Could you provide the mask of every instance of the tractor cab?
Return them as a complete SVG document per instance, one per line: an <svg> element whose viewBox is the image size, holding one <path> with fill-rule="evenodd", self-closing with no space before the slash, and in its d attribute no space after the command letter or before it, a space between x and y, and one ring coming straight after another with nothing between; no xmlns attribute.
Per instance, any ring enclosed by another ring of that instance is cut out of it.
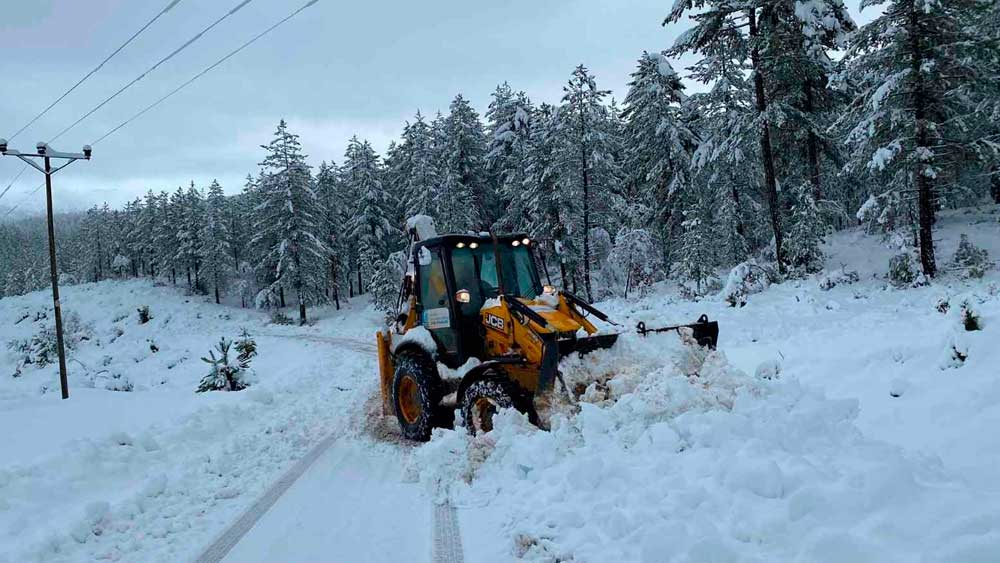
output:
<svg viewBox="0 0 1000 563"><path fill-rule="evenodd" d="M543 292L533 250L533 241L524 234L498 236L449 234L418 242L413 246L412 271L407 273L413 284L403 292L414 296L414 322L431 332L439 346L439 361L452 368L458 367L472 357L482 358L484 354L484 329L482 310L501 295L527 301L537 299Z"/></svg>

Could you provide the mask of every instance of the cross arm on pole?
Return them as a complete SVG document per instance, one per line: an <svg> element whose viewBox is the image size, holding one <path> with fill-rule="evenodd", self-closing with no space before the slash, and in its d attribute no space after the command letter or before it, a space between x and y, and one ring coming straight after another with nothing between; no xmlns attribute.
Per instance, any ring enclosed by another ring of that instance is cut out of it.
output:
<svg viewBox="0 0 1000 563"><path fill-rule="evenodd" d="M6 151L5 155L17 157L40 172L46 175L46 170L28 157L37 155L25 155L17 151Z"/></svg>

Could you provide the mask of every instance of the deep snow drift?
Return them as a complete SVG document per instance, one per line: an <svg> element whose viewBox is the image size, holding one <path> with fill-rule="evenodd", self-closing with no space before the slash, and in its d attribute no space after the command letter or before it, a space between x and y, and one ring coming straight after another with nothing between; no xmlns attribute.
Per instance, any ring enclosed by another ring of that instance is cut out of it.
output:
<svg viewBox="0 0 1000 563"><path fill-rule="evenodd" d="M343 531L364 532L356 522L405 522L430 518L432 502L457 505L468 562L480 562L931 561L985 562L1000 554L1000 487L994 483L1000 450L1000 271L970 281L950 272L926 287L896 289L883 279L893 250L876 237L851 230L830 237L826 273L752 293L744 307L732 308L718 295L694 302L679 298L675 287L660 287L643 299L599 304L627 328L642 320L651 326L691 321L704 312L721 323L720 349L710 355L684 346L675 335L623 335L615 348L562 363L569 383L586 388L577 409L558 419L552 432L539 431L514 412L503 413L492 433L473 440L462 429L439 431L428 445L373 444L363 411L377 390L373 333L381 316L356 301L347 311L318 310L315 326L270 325L266 314L212 303L145 282L107 282L65 288L64 309L75 316L69 401L59 401L56 365L23 364L19 343L45 331L50 300L44 291L0 303L0 561L185 561L195 556L273 481L322 438L336 431L338 444L274 508L230 555L248 558L271 554L288 561L430 559L428 522L397 536L382 532L376 546L364 542L306 541L324 527L292 526L283 516L336 525L342 518L359 517ZM236 338L244 327L259 342L252 387L236 393L194 393L209 366L200 360L221 337ZM1000 208L943 213L937 232L942 263L953 255L962 233L1000 259ZM966 331L962 308L977 313L983 330ZM150 305L152 321L139 325L137 307Z"/></svg>
<svg viewBox="0 0 1000 563"><path fill-rule="evenodd" d="M584 394L579 414L559 421L552 432L539 431L509 412L490 435L471 440L462 429L440 432L414 457L413 470L439 502L449 501L460 507L463 520L485 519L493 522L500 538L483 538L494 561L516 558L537 562L872 561L995 561L1000 550L1000 489L994 481L1000 458L1000 356L1000 284L995 270L979 281L946 276L928 287L895 289L881 278L894 251L872 237L849 231L832 237L828 264L858 272L858 282L820 289L826 274L773 287L750 297L745 308L731 308L718 297L693 304L662 293L631 303L605 303L606 310L628 326L641 319L652 325L691 320L704 311L721 322L720 350L702 361L673 336L623 336L618 347L561 365L577 378L612 379L606 390L595 384ZM991 213L952 213L942 217L940 256L950 258L963 231L995 259L1000 251L1000 224L994 207ZM963 306L978 313L984 330L967 332L962 319Z"/></svg>

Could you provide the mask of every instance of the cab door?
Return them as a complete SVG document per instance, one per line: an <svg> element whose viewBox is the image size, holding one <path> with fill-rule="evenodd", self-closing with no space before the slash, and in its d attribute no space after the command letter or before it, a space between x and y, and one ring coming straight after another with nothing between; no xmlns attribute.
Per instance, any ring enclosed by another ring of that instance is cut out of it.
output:
<svg viewBox="0 0 1000 563"><path fill-rule="evenodd" d="M418 262L417 275L419 290L418 298L420 305L420 324L430 331L449 357L441 360L448 365L458 356L458 334L451 305L451 294L440 248L431 250L424 247L418 250Z"/></svg>

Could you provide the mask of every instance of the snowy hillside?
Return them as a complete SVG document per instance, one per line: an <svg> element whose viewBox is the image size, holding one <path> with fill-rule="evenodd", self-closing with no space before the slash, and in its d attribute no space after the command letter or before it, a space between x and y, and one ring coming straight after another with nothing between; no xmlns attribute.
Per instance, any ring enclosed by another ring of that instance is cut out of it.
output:
<svg viewBox="0 0 1000 563"><path fill-rule="evenodd" d="M10 342L29 340L48 326L46 292L0 300L0 423L4 429L0 459L0 561L192 561L288 468L325 437L335 435L333 445L232 551L229 561L362 561L431 560L432 506L446 502L456 506L467 562L851 561L987 562L1000 552L1000 490L993 477L1000 460L1000 349L1000 271L993 269L980 280L949 272L930 286L896 289L884 277L895 248L852 229L833 236L826 246L827 272L750 294L744 307L733 308L720 297L685 301L671 285L637 301L614 300L600 305L629 331L639 319L651 325L690 321L704 312L721 323L719 350L709 355L687 348L673 335L623 335L616 348L562 364L567 379L587 385L578 413L559 420L551 432L539 431L514 412L503 413L494 431L474 440L461 428L437 431L431 442L415 447L374 437L365 408L377 389L373 332L380 316L356 300L346 310L317 309L312 327L271 325L267 314L214 303L146 282L106 282L69 287L63 296L75 343L70 355L70 401L59 400L56 365L27 364ZM194 393L210 366L200 360L221 337L237 338L244 328L258 342L251 387L245 391ZM962 235L1000 258L1000 215L995 207L944 214L937 233L942 264L951 258ZM977 314L982 330L966 331L963 307ZM146 304L153 319L140 325L137 309Z"/></svg>
<svg viewBox="0 0 1000 563"><path fill-rule="evenodd" d="M24 357L7 343L29 339L51 324L49 294L42 292L0 300L0 427L4 428L0 460L0 561L83 561L101 559L140 561L180 561L193 556L287 467L333 430L353 422L342 414L362 402L374 384L372 328L378 316L356 311L324 311L315 327L269 325L267 314L207 303L205 297L185 297L178 290L137 281L87 284L64 289L63 300L68 332L77 343L69 353L70 400L60 401L57 366L25 365L19 378L10 377ZM221 337L236 339L244 328L257 340L259 355L251 364L257 381L246 391L235 393L194 393L210 366L201 360ZM137 309L148 304L152 320L140 325Z"/></svg>

